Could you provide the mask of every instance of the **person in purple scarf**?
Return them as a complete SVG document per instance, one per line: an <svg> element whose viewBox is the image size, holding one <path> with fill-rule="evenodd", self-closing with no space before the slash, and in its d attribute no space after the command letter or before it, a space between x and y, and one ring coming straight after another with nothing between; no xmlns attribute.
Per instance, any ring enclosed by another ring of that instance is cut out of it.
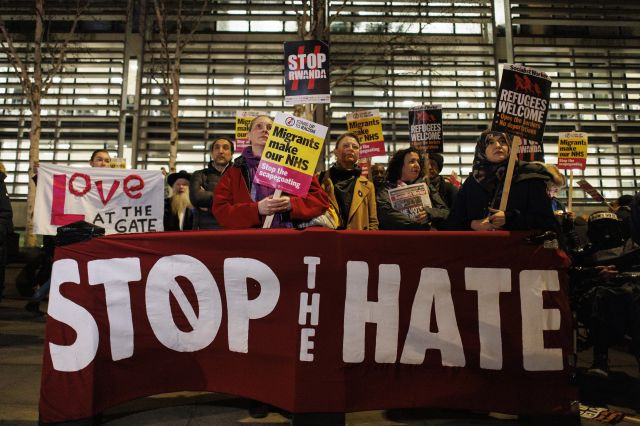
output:
<svg viewBox="0 0 640 426"><path fill-rule="evenodd" d="M254 178L273 123L269 116L262 115L253 119L250 125L248 135L250 146L244 149L239 157L233 162L233 166L224 174L215 190L213 208L213 214L223 228L232 229L241 229L255 227L261 227L266 216L273 214L272 228L292 228L296 222L308 221L324 213L328 206L328 198L314 177L306 198L285 194L278 198L273 198L274 188L254 183Z"/></svg>

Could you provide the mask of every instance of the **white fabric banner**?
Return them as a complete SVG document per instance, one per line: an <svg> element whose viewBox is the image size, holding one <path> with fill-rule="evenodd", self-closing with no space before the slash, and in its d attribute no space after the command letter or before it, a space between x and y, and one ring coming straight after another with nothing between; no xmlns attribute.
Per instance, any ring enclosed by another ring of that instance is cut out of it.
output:
<svg viewBox="0 0 640 426"><path fill-rule="evenodd" d="M76 168L42 163L38 168L38 177L34 218L34 230L35 234L55 235L57 227L81 220L106 228L106 234L163 231L164 198L164 180L161 171L102 168Z"/></svg>

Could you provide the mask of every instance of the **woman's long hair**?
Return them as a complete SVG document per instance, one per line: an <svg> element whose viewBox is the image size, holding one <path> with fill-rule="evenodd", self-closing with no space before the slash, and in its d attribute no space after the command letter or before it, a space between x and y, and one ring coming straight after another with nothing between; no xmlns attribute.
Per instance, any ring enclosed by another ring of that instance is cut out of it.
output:
<svg viewBox="0 0 640 426"><path fill-rule="evenodd" d="M387 170L386 177L387 182L395 185L397 181L401 178L402 174L402 170L404 165L404 159L407 154L411 153L415 153L419 156L420 160L420 171L418 175L418 180L423 177L425 174L423 158L419 151L415 148L411 147L410 148L402 149L393 154L389 162Z"/></svg>

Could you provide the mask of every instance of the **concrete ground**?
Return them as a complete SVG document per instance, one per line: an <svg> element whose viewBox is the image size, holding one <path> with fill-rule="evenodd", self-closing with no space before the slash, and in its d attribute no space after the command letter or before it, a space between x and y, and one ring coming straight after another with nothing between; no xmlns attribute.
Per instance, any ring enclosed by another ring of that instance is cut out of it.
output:
<svg viewBox="0 0 640 426"><path fill-rule="evenodd" d="M0 304L0 425L35 425L38 421L38 404L45 321L24 310L26 299L15 296L9 288ZM110 425L175 425L292 424L296 425L307 424L329 425L335 422L331 419L312 419L294 416L292 420L278 413L272 413L266 418L257 420L248 416L246 400L229 395L209 393L181 392L144 398L124 404L106 411L96 423ZM618 348L612 348L610 352L612 373L607 379L585 374L586 367L590 365L589 350L579 354L580 373L578 377L581 401L591 406L606 407L629 415L618 425L640 424L640 375L635 359ZM524 424L540 425L555 424L572 424L593 425L602 424L595 420L582 419L572 422L570 418L557 419L523 418L516 420L497 420L481 414L424 410L386 410L351 413L346 414L346 425L461 425Z"/></svg>

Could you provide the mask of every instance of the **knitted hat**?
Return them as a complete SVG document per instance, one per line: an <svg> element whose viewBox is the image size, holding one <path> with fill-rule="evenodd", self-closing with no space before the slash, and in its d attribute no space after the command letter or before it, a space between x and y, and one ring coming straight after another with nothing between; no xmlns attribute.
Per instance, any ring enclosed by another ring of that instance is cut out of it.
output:
<svg viewBox="0 0 640 426"><path fill-rule="evenodd" d="M437 153L430 153L429 155L429 159L435 161L437 165L438 169L439 174L442 170L444 162L443 156L441 154Z"/></svg>

